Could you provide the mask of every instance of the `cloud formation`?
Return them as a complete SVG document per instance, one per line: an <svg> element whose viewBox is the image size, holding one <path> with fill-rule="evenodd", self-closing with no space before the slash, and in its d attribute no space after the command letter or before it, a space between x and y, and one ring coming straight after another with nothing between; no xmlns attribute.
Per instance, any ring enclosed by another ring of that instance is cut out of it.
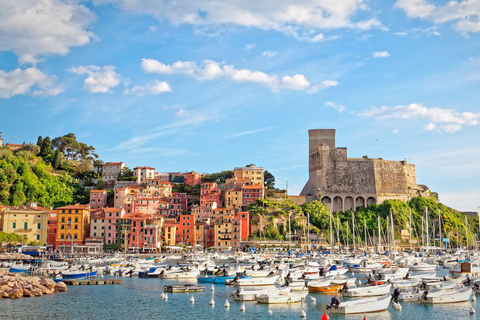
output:
<svg viewBox="0 0 480 320"><path fill-rule="evenodd" d="M71 48L85 45L95 38L94 34L86 29L94 21L95 17L88 8L77 3L79 1L41 0L1 0L0 5L0 51L13 51L20 59L20 63L35 63L38 55L51 54L59 54L63 55L69 52Z"/></svg>
<svg viewBox="0 0 480 320"><path fill-rule="evenodd" d="M115 70L115 66L105 66L101 67L92 65L90 66L85 66L73 67L68 70L72 72L80 75L85 74L89 76L85 79L83 88L91 93L108 93L112 91L110 90L120 84L121 78L119 74Z"/></svg>
<svg viewBox="0 0 480 320"><path fill-rule="evenodd" d="M35 67L24 69L19 68L9 72L0 70L0 98L8 98L17 95L29 94L33 96L55 96L64 91L63 86L56 83L56 76L50 76L45 74Z"/></svg>
<svg viewBox="0 0 480 320"><path fill-rule="evenodd" d="M459 31L465 34L471 32L480 32L480 1L476 0L472 0L450 1L443 5L436 5L437 2L425 0L397 0L395 6L405 11L408 17L415 18L419 18L431 21L436 24L439 24L449 22L454 22L454 28Z"/></svg>
<svg viewBox="0 0 480 320"><path fill-rule="evenodd" d="M243 136L248 135L255 134L261 132L272 130L277 128L280 126L273 126L269 127L266 127L252 130L248 130L237 133L232 134L226 137L227 138L234 138Z"/></svg>
<svg viewBox="0 0 480 320"><path fill-rule="evenodd" d="M131 89L125 91L124 93L126 94L147 95L155 95L160 94L166 92L171 92L172 90L168 83L166 82L161 82L157 80L151 85L139 86L135 86Z"/></svg>
<svg viewBox="0 0 480 320"><path fill-rule="evenodd" d="M267 50L267 51L262 52L262 56L268 58L274 57L274 56L278 54L278 52L272 51Z"/></svg>
<svg viewBox="0 0 480 320"><path fill-rule="evenodd" d="M372 57L375 58L385 58L390 57L390 54L386 51L381 51L377 52L372 52Z"/></svg>
<svg viewBox="0 0 480 320"><path fill-rule="evenodd" d="M125 10L152 15L161 21L168 21L174 25L183 24L189 24L200 27L206 26L235 25L249 27L254 27L267 30L271 29L289 34L289 28L298 28L306 30L313 29L330 29L347 28L363 30L380 27L381 23L375 17L364 20L352 21L352 18L362 12L367 12L366 0L337 0L333 1L315 0L298 1L294 0L279 0L275 1L267 0L245 1L208 0L198 1L119 0L94 0L94 4L115 3L119 5Z"/></svg>
<svg viewBox="0 0 480 320"><path fill-rule="evenodd" d="M329 101L325 103L326 106L332 108L338 112L341 113L345 111L346 109L343 105L339 105L331 101Z"/></svg>
<svg viewBox="0 0 480 320"><path fill-rule="evenodd" d="M391 107L383 106L379 108L373 108L360 113L361 116L366 117L372 117L381 120L395 119L406 120L426 120L427 122L424 129L431 131L446 132L453 133L460 130L464 126L471 125L469 126L477 125L480 117L480 113L464 112L460 112L451 109L433 108L429 108L417 103L413 103L407 106L400 106Z"/></svg>
<svg viewBox="0 0 480 320"><path fill-rule="evenodd" d="M142 59L141 66L145 73L170 74L178 73L186 75L199 80L211 80L221 78L236 82L251 82L261 84L276 92L282 89L288 89L298 91L305 91L309 93L314 93L319 90L338 85L338 82L333 80L326 80L317 85L313 85L308 81L304 75L298 74L291 76L285 76L280 78L275 75L270 75L260 71L254 71L247 69L237 69L231 65L227 65L211 60L205 60L200 67L195 62L185 61L178 61L172 64L168 65L153 59Z"/></svg>

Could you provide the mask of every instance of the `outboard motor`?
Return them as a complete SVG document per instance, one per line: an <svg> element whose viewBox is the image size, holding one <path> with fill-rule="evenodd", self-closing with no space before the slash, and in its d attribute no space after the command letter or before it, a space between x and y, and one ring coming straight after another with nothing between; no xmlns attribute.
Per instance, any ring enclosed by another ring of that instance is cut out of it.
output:
<svg viewBox="0 0 480 320"><path fill-rule="evenodd" d="M425 290L423 294L422 295L421 299L426 300L427 300L428 292L429 294L428 290Z"/></svg>
<svg viewBox="0 0 480 320"><path fill-rule="evenodd" d="M332 308L338 309L339 303L340 305L340 300L335 296L333 297L332 298L330 304L326 306L327 311L328 310Z"/></svg>
<svg viewBox="0 0 480 320"><path fill-rule="evenodd" d="M392 294L392 296L391 301L398 302L398 298L400 294L400 292L399 288L395 288Z"/></svg>

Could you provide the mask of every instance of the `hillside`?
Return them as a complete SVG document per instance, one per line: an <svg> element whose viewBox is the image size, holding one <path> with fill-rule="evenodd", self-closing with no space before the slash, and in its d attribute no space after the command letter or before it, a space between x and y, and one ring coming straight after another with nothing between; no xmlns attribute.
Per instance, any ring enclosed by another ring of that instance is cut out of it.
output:
<svg viewBox="0 0 480 320"><path fill-rule="evenodd" d="M88 203L88 194L68 172L61 170L55 170L33 151L24 150L13 152L7 148L0 148L0 204L7 206L12 205L16 206L33 202L37 202L41 206L47 208L59 206L72 203Z"/></svg>

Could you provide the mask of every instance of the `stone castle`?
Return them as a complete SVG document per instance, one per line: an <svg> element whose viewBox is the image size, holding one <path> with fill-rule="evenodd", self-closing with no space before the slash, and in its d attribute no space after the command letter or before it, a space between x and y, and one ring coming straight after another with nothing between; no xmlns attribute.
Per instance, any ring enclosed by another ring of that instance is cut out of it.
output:
<svg viewBox="0 0 480 320"><path fill-rule="evenodd" d="M321 195L321 202L329 207L333 212L354 210L358 207L363 207L373 204L380 204L387 199L397 199L405 201L417 196L429 196L429 189L423 185L417 185L415 165L407 163L407 161L391 161L380 158L347 158L347 148L335 146L335 129L316 129L309 131L309 179L301 192L301 196L316 196Z"/></svg>

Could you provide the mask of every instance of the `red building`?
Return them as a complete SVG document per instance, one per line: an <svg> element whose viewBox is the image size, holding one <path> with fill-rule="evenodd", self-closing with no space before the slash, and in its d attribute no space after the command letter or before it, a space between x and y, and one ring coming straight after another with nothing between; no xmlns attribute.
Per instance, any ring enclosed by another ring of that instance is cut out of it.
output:
<svg viewBox="0 0 480 320"><path fill-rule="evenodd" d="M48 210L49 215L48 217L48 221L47 242L47 248L51 249L55 249L55 243L57 228L57 215L55 210Z"/></svg>
<svg viewBox="0 0 480 320"><path fill-rule="evenodd" d="M188 203L187 194L185 193L172 193L171 197L170 198L170 213L172 214L176 214L176 215L180 214L184 211L189 209L188 207Z"/></svg>
<svg viewBox="0 0 480 320"><path fill-rule="evenodd" d="M193 246L195 241L195 233L194 228L195 226L194 215L188 214L181 214L178 216L178 220L176 232L176 244L184 244L188 246Z"/></svg>
<svg viewBox="0 0 480 320"><path fill-rule="evenodd" d="M241 241L248 241L249 235L249 214L246 210L245 212L237 212L232 220L232 247L240 247Z"/></svg>
<svg viewBox="0 0 480 320"><path fill-rule="evenodd" d="M161 243L160 239L161 233L160 227L156 224L153 224L150 215L139 213L125 214L123 218L126 221L130 221L130 232L128 236L128 249L134 251L147 251L151 252L156 251L160 248Z"/></svg>
<svg viewBox="0 0 480 320"><path fill-rule="evenodd" d="M184 177L184 184L192 187L196 185L201 183L201 179L202 175L199 173L192 171L190 172L188 172L181 175L182 176Z"/></svg>
<svg viewBox="0 0 480 320"><path fill-rule="evenodd" d="M251 203L256 201L258 199L263 198L263 192L264 188L263 186L255 185L246 185L242 187L242 206L247 206Z"/></svg>
<svg viewBox="0 0 480 320"><path fill-rule="evenodd" d="M212 202L216 202L218 206L222 205L221 197L221 193L216 183L204 183L201 185L200 200L200 205L203 206L205 205L207 201Z"/></svg>

